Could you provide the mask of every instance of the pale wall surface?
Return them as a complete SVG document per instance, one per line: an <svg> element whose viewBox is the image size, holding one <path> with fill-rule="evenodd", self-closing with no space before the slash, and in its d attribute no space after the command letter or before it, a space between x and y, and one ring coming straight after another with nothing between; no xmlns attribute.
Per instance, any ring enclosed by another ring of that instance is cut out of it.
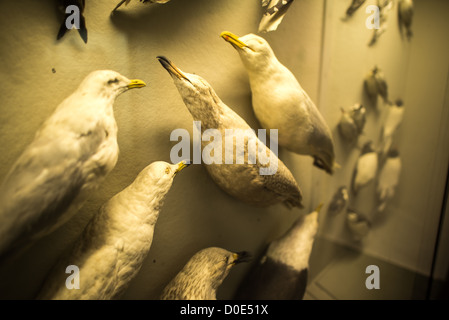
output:
<svg viewBox="0 0 449 320"><path fill-rule="evenodd" d="M140 78L147 82L147 88L131 91L117 98L114 109L117 122L120 153L117 165L101 187L73 220L37 244L16 263L0 266L0 298L33 298L47 272L57 258L77 237L102 204L133 181L138 172L151 162L158 160L170 161L170 149L175 143L169 140L171 131L177 128L192 130L192 120L170 77L155 58L159 55L165 55L185 71L203 76L215 89L218 95L253 127L258 128L251 108L249 85L246 73L235 50L219 36L222 31L228 30L240 35L256 32L262 12L259 1L223 0L174 0L164 5L147 6L133 0L111 19L109 15L116 4L113 0L88 1L85 14L89 33L87 46L73 29L59 42L54 41L61 22L53 0L42 1L28 0L21 1L1 0L0 5L0 62L0 115L0 179L2 179L43 122L61 101L73 91L87 74L96 69L113 69L130 78ZM138 276L131 284L124 299L157 299L162 289L194 253L205 247L218 246L237 251L246 250L256 254L263 249L266 243L286 230L297 216L316 206L310 199L312 174L320 175L317 169L312 168L312 159L281 152L280 156L292 171L303 191L306 209L291 211L280 205L264 209L253 208L229 197L214 184L201 165L191 166L176 178L157 223L152 247L148 257ZM293 4L278 31L267 36L280 60L294 72L314 100L318 95L323 1L309 0ZM219 297L230 298L240 279L249 268L249 264L236 266L221 287Z"/></svg>
<svg viewBox="0 0 449 320"><path fill-rule="evenodd" d="M333 131L337 147L337 160L343 167L331 178L327 177L316 183L317 198L330 199L340 185L350 185L353 171L360 149L349 147L340 137L337 128L341 115L340 107L348 108L356 103L364 104L368 112L364 135L359 138L359 145L370 139L378 146L380 132L387 107L380 100L376 110L367 100L363 92L363 80L366 74L376 64L383 70L389 87L389 96L392 101L403 99L405 110L404 119L397 137L397 144L402 160L403 168L396 196L383 214L379 215L372 210L375 206L375 183L368 186L352 199L351 207L369 217L373 223L372 232L360 243L354 243L347 232L344 214L333 218L322 215L320 236L363 249L365 253L373 255L403 267L429 275L435 248L436 234L441 211L449 160L449 120L447 92L449 64L449 39L447 35L449 24L446 15L449 9L449 2L437 0L429 1L416 0L413 27L414 36L410 42L400 37L396 4L389 13L387 30L373 47L367 47L373 32L365 27L365 22L369 15L362 6L347 22L340 21L351 1L326 1L326 20L323 61L322 84L320 94L321 108ZM369 0L365 5L375 5L377 1ZM446 275L444 271L437 275L443 279ZM448 243L442 246L448 250Z"/></svg>

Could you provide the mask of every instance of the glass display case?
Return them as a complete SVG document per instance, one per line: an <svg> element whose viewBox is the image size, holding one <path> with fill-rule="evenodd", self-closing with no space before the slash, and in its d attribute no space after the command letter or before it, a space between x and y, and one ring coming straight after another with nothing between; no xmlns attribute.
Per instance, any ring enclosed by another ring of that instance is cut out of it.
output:
<svg viewBox="0 0 449 320"><path fill-rule="evenodd" d="M0 44L0 111L0 180L4 181L13 166L57 107L78 88L87 75L96 70L113 70L128 79L141 79L147 85L118 96L111 110L116 121L118 153L116 163L70 219L55 230L31 243L19 256L0 259L0 299L35 299L58 259L69 252L89 223L108 200L131 184L142 170L155 160L175 163L173 156L180 141L179 129L186 133L192 156L195 151L195 120L172 78L184 74L200 76L209 83L219 98L254 130L264 129L254 109L254 89L237 50L220 37L225 30L241 36L253 33L265 38L278 59L294 76L315 105L330 131L336 163L331 175L311 155L294 153L280 144L277 154L301 190L303 208L289 208L280 202L259 208L224 191L203 162L194 162L175 179L160 210L150 248L120 299L158 300L163 290L196 252L209 247L218 247L234 252L249 252L253 259L232 268L217 290L217 299L232 300L242 282L259 262L268 244L282 236L300 216L309 214L321 204L316 235L308 261L308 273L303 300L375 300L448 299L449 239L448 211L449 127L449 22L445 15L449 9L449 2L436 0L413 0L412 25L404 25L403 1L366 1L348 16L352 0L294 0L281 10L283 17L271 32L258 31L268 2L257 0L177 0L148 3L129 1L112 12L120 1L19 1L5 0L0 2ZM342 111L353 114L363 111L363 125L355 129L353 138L347 139L341 131ZM366 142L372 142L376 165L358 165ZM376 97L370 97L367 81L375 68L380 90ZM330 204L341 186L346 187L345 202L333 212ZM82 14L85 31L67 30L61 35L64 24L74 22ZM170 77L160 63L161 55L174 62L177 68ZM392 148L399 154L400 161L384 171ZM355 192L356 175L368 175L371 169L372 176ZM402 114L391 120L392 107L402 107ZM286 118L277 109L268 111L271 118ZM60 12L69 5L79 7L84 5L81 11ZM5 209L0 214L0 225L9 219ZM392 128L390 140L386 146L385 132ZM266 94L284 95L272 87ZM52 157L53 148L44 150L46 157ZM378 200L381 192L388 193L383 202ZM54 131L54 139L62 138L61 131ZM10 230L0 229L4 240ZM6 208L7 199L3 197L0 207ZM109 85L120 82L111 78ZM382 97L382 87L388 94Z"/></svg>

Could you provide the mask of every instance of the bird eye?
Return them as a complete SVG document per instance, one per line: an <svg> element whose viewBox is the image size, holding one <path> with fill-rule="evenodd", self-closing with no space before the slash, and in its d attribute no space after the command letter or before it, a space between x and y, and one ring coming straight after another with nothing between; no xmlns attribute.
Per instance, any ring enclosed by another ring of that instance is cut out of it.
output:
<svg viewBox="0 0 449 320"><path fill-rule="evenodd" d="M113 79L115 80L110 80L108 81L108 85L110 85L114 83L118 83L119 82L118 78Z"/></svg>

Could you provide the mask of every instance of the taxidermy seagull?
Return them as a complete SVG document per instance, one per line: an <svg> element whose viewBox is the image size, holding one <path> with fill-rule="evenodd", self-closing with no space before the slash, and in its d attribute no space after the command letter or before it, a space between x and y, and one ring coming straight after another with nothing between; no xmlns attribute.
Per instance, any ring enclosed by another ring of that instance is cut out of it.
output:
<svg viewBox="0 0 449 320"><path fill-rule="evenodd" d="M69 254L64 257L55 265L44 284L38 296L39 299L69 300L95 300L118 299L128 286L130 282L138 273L151 247L155 226L166 195L170 189L175 177L188 163L184 161L174 165L161 161L151 163L141 171L132 184L105 203L89 223ZM80 281L78 290L68 290L65 283L67 276L65 272L68 265L74 265L79 267Z"/></svg>
<svg viewBox="0 0 449 320"><path fill-rule="evenodd" d="M213 159L205 167L212 179L227 193L244 202L257 206L264 207L278 203L283 203L288 207L301 207L302 193L293 176L289 170L265 144L261 142L254 132L242 118L221 101L211 86L201 76L185 73L178 68L166 58L159 56L159 61L171 76L185 104L195 121L201 121L201 128L202 134L209 129L213 129L219 132L221 137L213 139L213 143L205 140L203 135L202 143L203 157L204 159L204 149L214 144L219 147L213 149L214 153L220 154L217 159ZM233 151L237 148L234 142L230 148L226 142L226 130L231 130L235 132L237 141L243 141L242 150ZM245 154L250 145L257 146L259 156L251 163L245 160ZM270 165L261 164L260 154L268 155ZM274 165L277 169L265 174L261 174L261 170ZM229 165L225 154L230 152L234 159Z"/></svg>
<svg viewBox="0 0 449 320"><path fill-rule="evenodd" d="M239 54L244 66L248 72L252 94L252 102L255 115L264 129L278 129L279 139L279 145L298 154L309 155L314 158L314 165L330 174L334 173L335 161L334 144L331 132L326 122L313 102L292 73L283 65L279 62L267 41L261 37L253 34L248 34L240 38L232 33L225 31L220 35L235 48Z"/></svg>
<svg viewBox="0 0 449 320"><path fill-rule="evenodd" d="M405 32L408 39L410 39L413 35L413 33L411 29L413 18L414 13L413 0L399 0L398 7L398 11L399 25L401 33L402 35L403 28L405 28Z"/></svg>
<svg viewBox="0 0 449 320"><path fill-rule="evenodd" d="M240 300L301 300L305 294L308 278L309 259L312 251L313 245L318 228L318 214L322 206L321 204L310 214L300 216L292 225L289 230L278 239L271 242L259 262L243 281L239 288L235 299Z"/></svg>
<svg viewBox="0 0 449 320"><path fill-rule="evenodd" d="M171 0L139 0L140 2L145 3L149 2L150 3L156 3L163 4L168 2ZM116 11L124 2L126 6L127 5L128 5L131 0L121 0L113 10L114 11Z"/></svg>
<svg viewBox="0 0 449 320"><path fill-rule="evenodd" d="M61 39L64 36L68 29L66 25L66 21L72 13L71 12L67 13L66 11L67 7L73 5L79 8L79 27L78 31L81 37L86 44L88 40L88 35L85 18L83 14L85 7L85 0L59 0L59 4L60 10L64 15L64 19L61 25L57 36L57 40Z"/></svg>
<svg viewBox="0 0 449 320"><path fill-rule="evenodd" d="M293 2L293 0L262 0L262 6L264 9L264 13L259 25L259 32L268 32L276 30L282 21L286 13L290 6Z"/></svg>
<svg viewBox="0 0 449 320"><path fill-rule="evenodd" d="M37 132L34 139L17 160L0 187L0 260L8 253L16 253L39 239L52 232L71 218L83 204L86 199L98 186L115 166L119 151L117 140L117 125L114 117L113 106L115 98L129 89L142 87L146 84L140 80L130 80L115 71L99 70L88 75L74 92L60 104Z"/></svg>
<svg viewBox="0 0 449 320"><path fill-rule="evenodd" d="M377 172L378 166L378 154L374 149L372 141L368 141L363 147L353 172L352 189L355 196L358 191L369 183L374 179Z"/></svg>
<svg viewBox="0 0 449 320"><path fill-rule="evenodd" d="M197 252L187 263L169 284L165 287L161 296L161 300L216 300L216 292L219 287L227 276L233 266L239 263L249 261L249 254L245 252L234 253L224 249L216 247L210 247Z"/></svg>

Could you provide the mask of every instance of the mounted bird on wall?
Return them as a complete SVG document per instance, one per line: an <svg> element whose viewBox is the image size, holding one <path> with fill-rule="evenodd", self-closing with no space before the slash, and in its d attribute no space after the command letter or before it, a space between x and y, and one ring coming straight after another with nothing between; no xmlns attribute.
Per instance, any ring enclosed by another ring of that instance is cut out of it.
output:
<svg viewBox="0 0 449 320"><path fill-rule="evenodd" d="M161 300L216 300L216 292L231 270L237 264L249 261L250 255L246 252L240 252L236 253L217 247L211 247L201 250L193 255L183 268L167 285L164 289L161 296Z"/></svg>
<svg viewBox="0 0 449 320"><path fill-rule="evenodd" d="M318 216L322 203L312 212L306 215L301 215L281 237L271 242L258 263L249 273L239 286L235 299L240 300L301 300L304 296L308 280L309 261L318 227Z"/></svg>
<svg viewBox="0 0 449 320"><path fill-rule="evenodd" d="M61 103L36 133L35 137L14 164L0 187L0 261L6 256L17 255L34 242L52 232L70 219L84 203L87 198L100 184L115 166L118 158L117 127L113 111L113 105L116 97L130 89L144 87L145 83L140 80L130 80L115 71L99 70L88 75L74 92Z"/></svg>
<svg viewBox="0 0 449 320"><path fill-rule="evenodd" d="M290 6L293 2L293 0L262 0L262 6L264 10L263 16L260 22L258 32L268 32L276 30L282 21L286 13Z"/></svg>
<svg viewBox="0 0 449 320"><path fill-rule="evenodd" d="M69 29L67 25L67 20L75 25L81 37L86 44L88 40L88 33L85 18L83 14L85 7L85 0L58 0L59 4L59 9L64 15L64 19L61 25L57 36L57 40L61 39ZM79 15L75 15L72 22L70 18L74 11L70 10L69 6L76 6L79 11ZM79 17L79 21L76 21L78 17Z"/></svg>
<svg viewBox="0 0 449 320"><path fill-rule="evenodd" d="M209 83L200 76L183 72L165 57L159 56L158 60L171 76L185 104L192 116L193 120L201 123L201 133L215 129L221 137L213 138L213 142L202 139L202 151L214 144L219 147L213 149L214 153L220 154L218 158L205 166L206 170L217 185L223 190L237 199L255 206L262 207L282 203L288 207L297 207L302 208L302 193L291 172L276 155L262 142L246 122L230 108L221 101ZM233 142L230 147L226 142L226 130L231 130L235 132L237 141L243 141L242 148L238 148ZM250 145L256 146L258 156L253 163L245 160L245 153L249 159L251 154L244 151L251 149ZM269 164L263 164L259 157L262 153L269 157ZM232 164L226 160L226 154L231 150ZM268 168L267 174L260 173ZM235 151L233 149L244 149Z"/></svg>
<svg viewBox="0 0 449 320"><path fill-rule="evenodd" d="M49 300L101 300L118 299L127 288L130 282L138 273L152 245L154 230L166 195L169 191L175 177L189 163L183 162L174 165L161 161L156 161L144 168L130 185L106 202L88 224L70 252L59 260L53 268L38 295L38 299ZM80 281L78 290L68 290L66 286L67 275L64 271L68 265L74 265L79 267Z"/></svg>
<svg viewBox="0 0 449 320"><path fill-rule="evenodd" d="M249 76L252 95L252 104L255 115L264 129L278 129L279 145L293 152L313 157L315 166L325 171L332 175L336 166L335 160L334 145L332 134L325 120L312 100L301 86L291 71L279 62L267 41L261 37L253 34L249 34L242 37L238 37L230 32L221 32L221 37L236 49Z"/></svg>

